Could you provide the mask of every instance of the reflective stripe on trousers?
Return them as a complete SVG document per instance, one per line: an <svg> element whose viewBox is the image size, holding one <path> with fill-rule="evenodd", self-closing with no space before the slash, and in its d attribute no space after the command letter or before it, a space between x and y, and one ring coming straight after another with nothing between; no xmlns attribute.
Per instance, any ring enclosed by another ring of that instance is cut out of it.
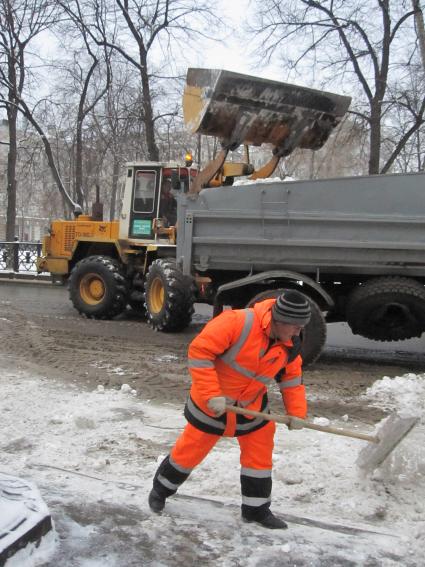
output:
<svg viewBox="0 0 425 567"><path fill-rule="evenodd" d="M154 487L157 492L167 497L175 493L181 484L187 479L190 474L192 469L183 467L175 462L169 454L162 462L158 468L154 477L153 484Z"/></svg>

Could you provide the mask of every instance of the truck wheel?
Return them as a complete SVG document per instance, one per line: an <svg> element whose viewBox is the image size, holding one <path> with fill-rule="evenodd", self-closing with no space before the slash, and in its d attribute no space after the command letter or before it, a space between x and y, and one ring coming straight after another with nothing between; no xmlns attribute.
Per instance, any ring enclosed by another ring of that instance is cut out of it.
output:
<svg viewBox="0 0 425 567"><path fill-rule="evenodd" d="M177 267L174 259L156 259L150 266L145 281L145 304L148 322L156 330L166 332L181 331L189 325L194 311L193 305L195 300L193 278L184 275Z"/></svg>
<svg viewBox="0 0 425 567"><path fill-rule="evenodd" d="M384 277L370 280L353 291L347 303L346 318L352 332L370 339L381 341L394 341L408 339L414 337L420 337L425 329L425 287L414 279L399 277Z"/></svg>
<svg viewBox="0 0 425 567"><path fill-rule="evenodd" d="M311 317L310 321L301 334L302 344L301 352L304 367L316 361L320 355L326 342L326 322L324 317L318 306L311 298L307 296L311 305ZM257 295L248 303L247 307L251 307L256 303L263 300L277 297L286 290L284 289L276 289L262 292Z"/></svg>
<svg viewBox="0 0 425 567"><path fill-rule="evenodd" d="M118 261L106 256L90 256L78 262L71 272L69 280L69 294L74 307L82 314L89 318L102 319L110 319L123 312L127 303L127 283L120 264Z"/></svg>

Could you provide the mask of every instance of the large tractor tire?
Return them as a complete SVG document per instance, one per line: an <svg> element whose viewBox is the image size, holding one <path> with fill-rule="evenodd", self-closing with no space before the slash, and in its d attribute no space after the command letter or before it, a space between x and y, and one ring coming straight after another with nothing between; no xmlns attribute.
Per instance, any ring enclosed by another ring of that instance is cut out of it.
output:
<svg viewBox="0 0 425 567"><path fill-rule="evenodd" d="M425 287L414 279L401 277L383 277L370 280L353 291L347 303L346 314L347 321L353 333L371 339L379 341L394 341L420 337L425 329Z"/></svg>
<svg viewBox="0 0 425 567"><path fill-rule="evenodd" d="M122 313L126 307L128 301L127 294L127 282L121 266L118 261L106 256L95 255L85 258L77 263L71 272L69 280L69 293L71 301L79 313L89 318L100 319L110 319Z"/></svg>
<svg viewBox="0 0 425 567"><path fill-rule="evenodd" d="M301 353L303 360L303 365L306 366L315 362L319 357L324 347L326 340L326 322L324 317L318 306L312 299L307 296L311 305L311 317L310 321L301 334L302 344ZM286 290L284 289L274 289L265 291L258 294L249 301L247 307L251 307L256 303L263 300L277 297Z"/></svg>
<svg viewBox="0 0 425 567"><path fill-rule="evenodd" d="M193 280L190 276L184 276L177 267L174 259L156 259L150 266L145 281L145 304L148 322L156 330L166 332L176 332L185 329L190 323L194 309L193 305L195 300L195 288Z"/></svg>

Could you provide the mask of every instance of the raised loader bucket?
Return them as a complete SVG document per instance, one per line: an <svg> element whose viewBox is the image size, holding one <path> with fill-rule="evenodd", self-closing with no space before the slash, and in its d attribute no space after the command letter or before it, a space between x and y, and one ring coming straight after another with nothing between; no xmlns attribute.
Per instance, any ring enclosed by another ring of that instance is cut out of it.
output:
<svg viewBox="0 0 425 567"><path fill-rule="evenodd" d="M337 125L348 109L351 98L307 88L222 70L190 68L187 74L187 82L184 93L183 106L185 123L192 132L218 137L226 148L233 149L242 144L259 146L264 143L270 143L277 147L281 156L288 155L295 147L318 149L324 144L333 128Z"/></svg>

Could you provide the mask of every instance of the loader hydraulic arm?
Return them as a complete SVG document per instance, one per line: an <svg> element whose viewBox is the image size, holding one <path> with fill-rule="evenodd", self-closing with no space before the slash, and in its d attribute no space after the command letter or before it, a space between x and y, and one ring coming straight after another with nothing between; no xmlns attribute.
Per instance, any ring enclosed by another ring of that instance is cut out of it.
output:
<svg viewBox="0 0 425 567"><path fill-rule="evenodd" d="M194 193L195 194L199 193L202 188L207 187L209 183L213 178L217 176L218 172L222 169L223 165L230 150L230 148L223 148L218 154L215 159L211 160L198 174L192 182L190 189L190 193Z"/></svg>

